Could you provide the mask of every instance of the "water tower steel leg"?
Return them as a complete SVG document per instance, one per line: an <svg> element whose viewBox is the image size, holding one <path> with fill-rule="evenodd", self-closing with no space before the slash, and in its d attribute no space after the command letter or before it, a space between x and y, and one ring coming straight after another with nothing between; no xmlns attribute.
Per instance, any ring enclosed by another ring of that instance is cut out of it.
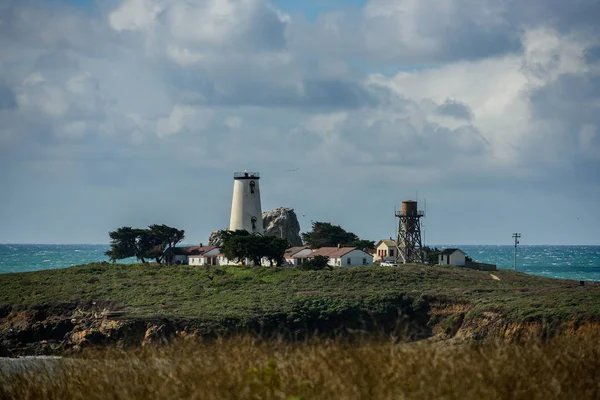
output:
<svg viewBox="0 0 600 400"><path fill-rule="evenodd" d="M399 222L397 242L397 262L399 263L424 262L422 248L421 234L419 217L407 216L399 216Z"/></svg>

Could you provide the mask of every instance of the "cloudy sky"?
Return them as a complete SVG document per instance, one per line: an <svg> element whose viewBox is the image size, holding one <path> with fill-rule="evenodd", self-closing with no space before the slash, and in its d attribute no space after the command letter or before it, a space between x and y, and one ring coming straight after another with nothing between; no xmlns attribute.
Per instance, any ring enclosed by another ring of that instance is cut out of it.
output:
<svg viewBox="0 0 600 400"><path fill-rule="evenodd" d="M303 230L310 230L310 220L332 222L373 241L395 235L394 209L405 199L427 199L426 242L433 244L509 244L514 230L523 233L522 244L600 244L600 1L591 0L86 0L3 0L0 4L0 243L108 243L107 231L120 227L165 223L186 230L187 242L205 242L210 231L228 226L234 171L260 171L263 210L284 206L295 208Z"/></svg>

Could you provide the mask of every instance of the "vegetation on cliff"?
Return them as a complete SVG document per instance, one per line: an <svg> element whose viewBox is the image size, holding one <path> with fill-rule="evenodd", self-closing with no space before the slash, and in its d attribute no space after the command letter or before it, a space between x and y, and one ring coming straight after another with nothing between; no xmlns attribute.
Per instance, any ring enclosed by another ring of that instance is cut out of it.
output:
<svg viewBox="0 0 600 400"><path fill-rule="evenodd" d="M293 268L237 267L161 266L154 264L125 265L97 263L56 270L0 275L0 339L21 340L16 333L20 329L37 329L26 340L43 340L47 332L58 330L53 338L57 340L69 329L73 331L101 329L105 319L134 320L167 325L169 332L195 331L200 335L218 335L246 331L269 333L277 332L296 337L318 332L335 334L378 330L386 334L407 334L411 339L437 335L471 337L507 337L528 334L544 337L600 322L600 284L587 282L584 287L575 281L548 279L505 270L490 273L453 267L408 265L397 268L361 267L314 271ZM108 338L118 338L120 334L102 333ZM139 334L144 338L145 328Z"/></svg>

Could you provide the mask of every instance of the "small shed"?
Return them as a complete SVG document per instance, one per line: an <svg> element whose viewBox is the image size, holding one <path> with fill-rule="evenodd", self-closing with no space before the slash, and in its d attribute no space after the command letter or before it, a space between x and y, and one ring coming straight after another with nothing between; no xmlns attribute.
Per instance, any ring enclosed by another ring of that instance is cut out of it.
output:
<svg viewBox="0 0 600 400"><path fill-rule="evenodd" d="M440 253L438 257L438 264L442 265L465 266L466 260L466 254L461 250L457 248L446 248L448 249L443 249Z"/></svg>

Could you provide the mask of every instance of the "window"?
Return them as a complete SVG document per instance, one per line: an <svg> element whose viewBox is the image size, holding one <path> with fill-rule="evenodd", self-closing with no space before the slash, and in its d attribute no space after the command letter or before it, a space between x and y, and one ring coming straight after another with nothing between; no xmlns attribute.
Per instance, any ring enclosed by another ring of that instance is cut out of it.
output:
<svg viewBox="0 0 600 400"><path fill-rule="evenodd" d="M255 185L256 185L254 181L251 181L250 184L250 189L252 194L256 193L255 192Z"/></svg>
<svg viewBox="0 0 600 400"><path fill-rule="evenodd" d="M389 252L390 257L393 257L394 255L394 250L392 249L390 249Z"/></svg>
<svg viewBox="0 0 600 400"><path fill-rule="evenodd" d="M347 258L347 265L351 265L351 258Z"/></svg>
<svg viewBox="0 0 600 400"><path fill-rule="evenodd" d="M367 265L367 259L365 258L363 258L363 265Z"/></svg>
<svg viewBox="0 0 600 400"><path fill-rule="evenodd" d="M252 230L254 231L256 230L256 226L257 218L253 216L251 219L252 226Z"/></svg>

